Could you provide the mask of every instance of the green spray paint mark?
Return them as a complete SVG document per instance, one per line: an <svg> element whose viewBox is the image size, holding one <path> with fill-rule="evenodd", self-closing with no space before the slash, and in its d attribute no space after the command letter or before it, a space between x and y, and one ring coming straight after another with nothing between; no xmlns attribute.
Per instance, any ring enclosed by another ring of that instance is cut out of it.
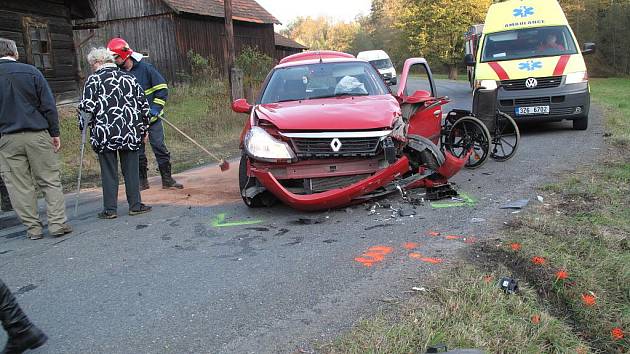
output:
<svg viewBox="0 0 630 354"><path fill-rule="evenodd" d="M474 207L476 203L476 201L471 197L465 193L461 192L463 193L459 193L459 197L463 200L459 201L453 202L439 202L431 203L432 208L444 208L459 207L463 207L467 206L470 207Z"/></svg>
<svg viewBox="0 0 630 354"><path fill-rule="evenodd" d="M218 214L212 221L211 224L212 226L217 228L222 227L232 227L250 225L261 223L264 221L262 220L245 220L239 221L225 222L225 217L226 217L225 213L220 213L222 214Z"/></svg>

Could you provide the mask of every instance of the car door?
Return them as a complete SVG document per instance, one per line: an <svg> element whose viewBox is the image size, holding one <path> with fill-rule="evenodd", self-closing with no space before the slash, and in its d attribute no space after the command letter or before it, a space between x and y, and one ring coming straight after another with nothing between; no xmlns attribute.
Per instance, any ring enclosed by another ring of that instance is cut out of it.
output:
<svg viewBox="0 0 630 354"><path fill-rule="evenodd" d="M436 88L430 68L427 62L424 58L410 58L405 61L399 84L397 91L397 97L401 105L403 116L408 122L408 134L415 135L419 135L430 139L436 144L438 144L441 130L442 120L442 111L439 105L425 110L425 105L430 104L437 96Z"/></svg>

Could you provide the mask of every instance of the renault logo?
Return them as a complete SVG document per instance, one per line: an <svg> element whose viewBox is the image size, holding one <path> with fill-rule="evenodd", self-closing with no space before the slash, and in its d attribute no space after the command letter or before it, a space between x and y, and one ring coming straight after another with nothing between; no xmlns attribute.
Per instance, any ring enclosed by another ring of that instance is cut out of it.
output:
<svg viewBox="0 0 630 354"><path fill-rule="evenodd" d="M333 151L335 152L339 152L342 146L342 145L341 141L337 138L335 138L331 141L330 145Z"/></svg>
<svg viewBox="0 0 630 354"><path fill-rule="evenodd" d="M536 88L538 84L537 80L534 78L528 78L525 83L526 87L530 89Z"/></svg>

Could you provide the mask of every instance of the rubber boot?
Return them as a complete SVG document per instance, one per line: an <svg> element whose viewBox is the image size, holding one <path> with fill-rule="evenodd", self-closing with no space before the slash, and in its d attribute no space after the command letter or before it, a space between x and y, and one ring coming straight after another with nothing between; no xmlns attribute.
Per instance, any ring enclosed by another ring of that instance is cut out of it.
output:
<svg viewBox="0 0 630 354"><path fill-rule="evenodd" d="M46 342L48 338L42 331L29 321L28 317L24 313L19 306L15 298L6 285L0 279L0 320L9 337L5 347L1 354L19 354L29 349L34 349L40 347Z"/></svg>
<svg viewBox="0 0 630 354"><path fill-rule="evenodd" d="M172 178L171 171L171 164L168 162L161 165L159 165L159 169L161 176L163 189L168 189L172 188L179 189L183 189L183 185L178 183Z"/></svg>
<svg viewBox="0 0 630 354"><path fill-rule="evenodd" d="M11 211L13 210L11 202L5 185L4 182L0 176L0 210L5 211Z"/></svg>
<svg viewBox="0 0 630 354"><path fill-rule="evenodd" d="M141 166L139 171L140 183L139 182L140 191L146 190L150 188L149 182L148 179L148 171L146 167L142 168L144 167Z"/></svg>

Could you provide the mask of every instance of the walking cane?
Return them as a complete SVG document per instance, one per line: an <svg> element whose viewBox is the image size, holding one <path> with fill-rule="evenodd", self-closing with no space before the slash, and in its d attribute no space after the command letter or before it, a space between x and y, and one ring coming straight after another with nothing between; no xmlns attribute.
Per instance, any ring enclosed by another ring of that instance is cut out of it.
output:
<svg viewBox="0 0 630 354"><path fill-rule="evenodd" d="M76 218L78 215L78 208L80 196L81 183L82 175L82 171L85 148L85 144L87 139L87 134L88 126L91 121L91 114L86 113L80 110L80 118L82 122L83 127L82 132L80 152L80 162L78 174L77 185L77 190L75 202L74 215Z"/></svg>

